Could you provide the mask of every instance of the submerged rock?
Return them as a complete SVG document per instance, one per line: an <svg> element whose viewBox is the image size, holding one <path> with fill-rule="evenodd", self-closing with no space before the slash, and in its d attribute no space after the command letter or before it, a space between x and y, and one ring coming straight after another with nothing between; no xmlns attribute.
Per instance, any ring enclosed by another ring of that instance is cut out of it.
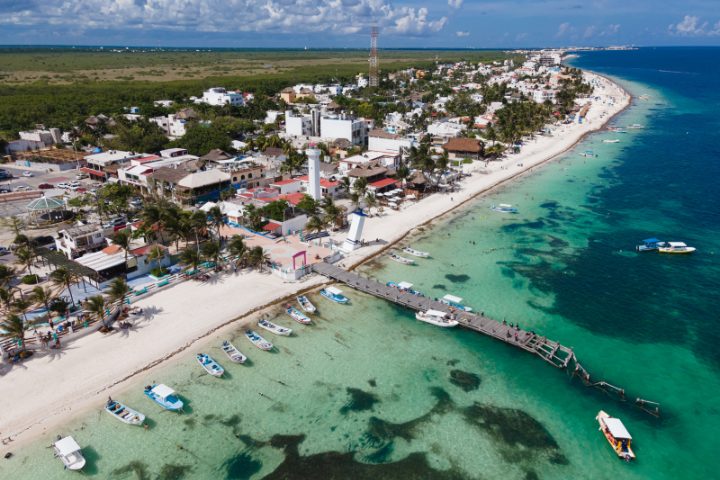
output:
<svg viewBox="0 0 720 480"><path fill-rule="evenodd" d="M355 388L349 387L346 390L350 397L349 401L340 409L341 414L346 414L351 411L362 411L371 410L380 400L375 394Z"/></svg>
<svg viewBox="0 0 720 480"><path fill-rule="evenodd" d="M481 377L473 373L464 371L457 369L453 369L450 373L450 381L453 385L457 386L466 392L472 391L478 389L481 382Z"/></svg>

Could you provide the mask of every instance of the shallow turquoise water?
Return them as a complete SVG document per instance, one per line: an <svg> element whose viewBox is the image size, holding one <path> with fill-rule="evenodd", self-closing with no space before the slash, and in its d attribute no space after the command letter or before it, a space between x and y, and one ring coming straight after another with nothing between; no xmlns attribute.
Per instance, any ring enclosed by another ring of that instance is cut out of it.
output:
<svg viewBox="0 0 720 480"><path fill-rule="evenodd" d="M591 374L627 389L628 395L661 401L663 415L659 420L584 385L530 355L468 331L443 330L415 321L411 313L347 289L352 305L340 306L314 295L321 314L313 326L300 326L281 314L277 321L296 330L292 338L271 338L278 347L275 353L259 352L236 332L235 342L253 361L245 367L225 362L217 338L201 348L225 365L228 378L216 379L204 374L190 353L135 382L118 398L148 415L151 427L148 431L119 424L101 410L71 423L61 433L71 433L84 447L89 460L88 476L96 478L508 478L630 478L675 479L714 478L720 462L716 457L714 433L720 426L720 413L713 402L720 391L716 345L718 269L715 253L719 252L716 192L686 164L680 148L667 149L664 142L683 142L678 131L707 113L713 103L699 104L681 89L666 87L652 77L650 88L636 75L608 67L611 72L637 81L628 85L637 96L649 92L652 100L639 103L620 118L618 124L642 123L647 129L626 134L595 134L570 154L461 209L406 242L433 255L412 267L386 261L364 267L363 272L382 280L407 280L432 297L454 293L491 317L513 321L572 347ZM50 436L0 464L1 478L70 478L46 448ZM618 460L598 431L594 417L600 408L622 418L633 435L638 461L630 466ZM695 256L677 258L633 252L636 241L651 235L687 241L700 249ZM155 380L174 386L190 406L184 414L163 413L142 395L142 385ZM516 216L492 213L490 204L513 203L521 210ZM699 159L707 144L697 141L682 147ZM592 148L599 157L585 159L576 153ZM597 68L606 56L582 66ZM621 138L621 144L604 144L605 138Z"/></svg>

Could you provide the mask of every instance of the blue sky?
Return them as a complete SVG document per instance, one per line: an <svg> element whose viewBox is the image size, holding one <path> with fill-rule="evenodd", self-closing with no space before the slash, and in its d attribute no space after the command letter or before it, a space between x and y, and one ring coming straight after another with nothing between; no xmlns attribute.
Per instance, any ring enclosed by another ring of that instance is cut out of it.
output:
<svg viewBox="0 0 720 480"><path fill-rule="evenodd" d="M720 45L720 0L351 0L0 0L0 44L126 45L161 46L264 47L367 47L369 29L375 23L381 28L380 47L467 47L476 48L627 44L646 45Z"/></svg>

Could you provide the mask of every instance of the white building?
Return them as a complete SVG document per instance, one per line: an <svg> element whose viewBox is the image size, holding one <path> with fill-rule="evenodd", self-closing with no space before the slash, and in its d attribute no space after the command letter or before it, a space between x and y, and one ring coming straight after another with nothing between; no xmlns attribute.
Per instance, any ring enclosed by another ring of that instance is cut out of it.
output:
<svg viewBox="0 0 720 480"><path fill-rule="evenodd" d="M369 132L369 140L368 149L372 151L401 153L405 150L409 150L412 145L412 141L411 139L387 132L384 130L376 129Z"/></svg>
<svg viewBox="0 0 720 480"><path fill-rule="evenodd" d="M366 122L362 119L354 119L341 115L339 116L323 116L320 122L320 137L332 141L341 138L346 139L355 145L363 146L367 144L368 136L368 128Z"/></svg>
<svg viewBox="0 0 720 480"><path fill-rule="evenodd" d="M306 152L308 159L308 179L307 192L314 200L318 201L322 199L320 181L320 159L321 151L316 148L308 148Z"/></svg>
<svg viewBox="0 0 720 480"><path fill-rule="evenodd" d="M219 87L215 87L209 89L204 92L202 97L198 102L216 106L230 105L235 106L242 106L244 103L244 99L242 94L235 92L228 92L225 88Z"/></svg>
<svg viewBox="0 0 720 480"><path fill-rule="evenodd" d="M171 140L179 138L185 135L186 131L186 124L187 120L183 118L178 118L177 114L168 114L170 115L150 118L149 121L158 125Z"/></svg>
<svg viewBox="0 0 720 480"><path fill-rule="evenodd" d="M62 134L61 130L57 128L45 129L41 126L38 127L41 127L31 131L20 131L19 134L20 139L44 145L42 147L49 147L62 142Z"/></svg>
<svg viewBox="0 0 720 480"><path fill-rule="evenodd" d="M369 84L369 80L361 74L358 74L356 78L357 80L357 87L360 88L366 88Z"/></svg>
<svg viewBox="0 0 720 480"><path fill-rule="evenodd" d="M427 133L434 136L445 138L449 138L456 137L467 128L466 125L456 123L444 122L435 122L427 127Z"/></svg>
<svg viewBox="0 0 720 480"><path fill-rule="evenodd" d="M361 154L349 157L339 160L338 165L338 170L341 175L347 175L347 173L354 168L365 166L370 164L382 166L388 168L394 169L399 166L400 154L396 153L372 151L368 151Z"/></svg>
<svg viewBox="0 0 720 480"><path fill-rule="evenodd" d="M57 251L61 252L70 259L76 258L88 252L92 252L105 248L106 242L102 227L95 225L79 225L58 231L58 236L55 241Z"/></svg>
<svg viewBox="0 0 720 480"><path fill-rule="evenodd" d="M312 117L309 115L299 115L295 114L291 111L286 111L285 116L285 131L287 135L298 137L312 136Z"/></svg>

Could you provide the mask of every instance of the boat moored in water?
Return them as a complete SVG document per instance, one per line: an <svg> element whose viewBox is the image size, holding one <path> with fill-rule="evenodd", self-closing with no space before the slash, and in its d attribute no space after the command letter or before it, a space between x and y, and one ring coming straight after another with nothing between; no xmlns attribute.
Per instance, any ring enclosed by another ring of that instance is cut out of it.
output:
<svg viewBox="0 0 720 480"><path fill-rule="evenodd" d="M403 257L391 251L388 255L391 259L399 263L407 265L412 265L416 262L414 260Z"/></svg>
<svg viewBox="0 0 720 480"><path fill-rule="evenodd" d="M414 284L407 282L403 281L398 283L391 281L386 283L387 286L401 290L401 291L409 293L413 295L423 297L424 295L420 292L412 288Z"/></svg>
<svg viewBox="0 0 720 480"><path fill-rule="evenodd" d="M173 389L163 384L152 385L146 386L143 393L149 398L154 401L167 410L174 411L178 411L182 409L184 405Z"/></svg>
<svg viewBox="0 0 720 480"><path fill-rule="evenodd" d="M286 312L292 319L301 324L307 325L311 323L311 319L296 308L291 305L286 305Z"/></svg>
<svg viewBox="0 0 720 480"><path fill-rule="evenodd" d="M635 455L631 448L631 444L632 438L621 420L617 418L611 417L605 412L601 410L595 417L599 424L599 429L603 434L614 450L618 457L628 461L635 459Z"/></svg>
<svg viewBox="0 0 720 480"><path fill-rule="evenodd" d="M338 287L330 286L320 290L320 294L324 297L328 299L337 303L344 304L348 303L349 299L343 295L341 290Z"/></svg>
<svg viewBox="0 0 720 480"><path fill-rule="evenodd" d="M273 344L265 339L261 336L252 330L246 330L245 334L246 338L258 348L265 351L269 351L273 348Z"/></svg>
<svg viewBox="0 0 720 480"><path fill-rule="evenodd" d="M86 462L80 447L73 437L69 436L64 438L59 438L53 445L55 456L61 459L66 469L74 471L79 471L85 466Z"/></svg>
<svg viewBox="0 0 720 480"><path fill-rule="evenodd" d="M511 204L510 204L500 203L502 204L495 205L491 205L491 209L494 211L502 213L517 213L518 209Z"/></svg>
<svg viewBox="0 0 720 480"><path fill-rule="evenodd" d="M613 144L618 143L621 141L618 139L606 139L602 141L604 142L602 143Z"/></svg>
<svg viewBox="0 0 720 480"><path fill-rule="evenodd" d="M441 298L439 301L454 308L468 312L472 312L472 308L462 304L463 299L459 297L452 295L448 294Z"/></svg>
<svg viewBox="0 0 720 480"><path fill-rule="evenodd" d="M585 150L585 151L580 153L580 156L587 158L590 158L598 156L591 150Z"/></svg>
<svg viewBox="0 0 720 480"><path fill-rule="evenodd" d="M112 415L115 418L124 423L137 426L142 425L145 419L145 415L125 405L110 398L105 406L105 411Z"/></svg>
<svg viewBox="0 0 720 480"><path fill-rule="evenodd" d="M445 328L457 326L459 322L446 313L441 311L431 309L423 312L417 312L415 316L417 320L437 326Z"/></svg>
<svg viewBox="0 0 720 480"><path fill-rule="evenodd" d="M272 333L283 336L288 336L292 333L292 329L280 326L269 321L261 318L258 322L258 326Z"/></svg>
<svg viewBox="0 0 720 480"><path fill-rule="evenodd" d="M643 129L644 127L643 125L635 123L635 124L628 125L627 129Z"/></svg>
<svg viewBox="0 0 720 480"><path fill-rule="evenodd" d="M297 300L302 309L307 313L314 313L316 312L316 308L305 295L301 295L295 298L297 299Z"/></svg>
<svg viewBox="0 0 720 480"><path fill-rule="evenodd" d="M428 252L420 251L412 248L408 246L408 247L403 248L403 252L407 253L416 257L423 258L427 258L431 255Z"/></svg>
<svg viewBox="0 0 720 480"><path fill-rule="evenodd" d="M653 251L657 251L660 245L665 243L658 239L653 237L654 238L650 238L642 240L640 245L636 245L636 251L641 252Z"/></svg>
<svg viewBox="0 0 720 480"><path fill-rule="evenodd" d="M696 247L691 247L687 245L683 242L664 242L658 245L658 250L660 253L677 254L688 254L692 253L696 251Z"/></svg>
<svg viewBox="0 0 720 480"><path fill-rule="evenodd" d="M247 357L241 352L229 341L225 340L222 345L223 350L232 362L242 364L247 360Z"/></svg>
<svg viewBox="0 0 720 480"><path fill-rule="evenodd" d="M224 368L216 362L213 358L206 354L202 353L198 353L196 356L197 360L206 372L211 375L217 377L221 377L224 373Z"/></svg>

